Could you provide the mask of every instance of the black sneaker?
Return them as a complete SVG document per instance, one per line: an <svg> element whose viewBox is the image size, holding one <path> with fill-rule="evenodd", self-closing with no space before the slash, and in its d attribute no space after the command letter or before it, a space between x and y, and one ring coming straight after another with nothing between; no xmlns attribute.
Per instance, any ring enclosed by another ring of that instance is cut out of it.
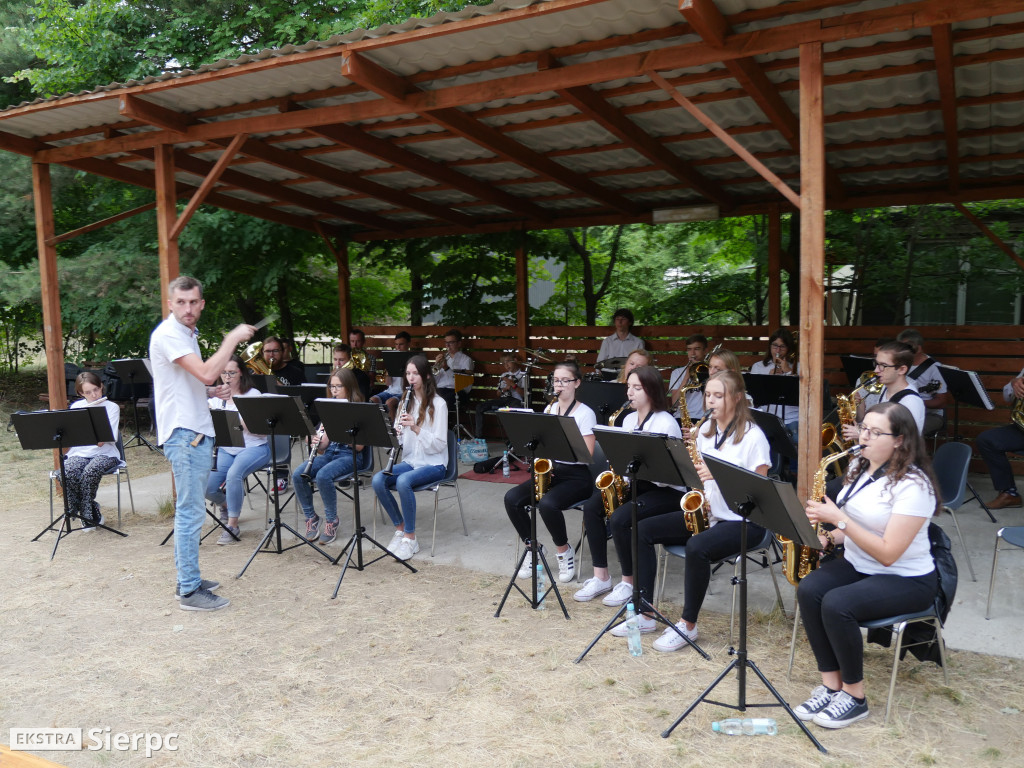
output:
<svg viewBox="0 0 1024 768"><path fill-rule="evenodd" d="M220 587L220 583L216 581L203 579L202 578L200 588L205 589L212 592ZM175 594L175 598L180 601L181 599L180 584L176 585Z"/></svg>
<svg viewBox="0 0 1024 768"><path fill-rule="evenodd" d="M867 717L869 713L866 701L858 703L854 698L844 691L840 691L832 697L831 702L820 712L813 716L813 722L819 726L834 729L842 728Z"/></svg>
<svg viewBox="0 0 1024 768"><path fill-rule="evenodd" d="M213 611L221 609L228 606L230 601L226 598L218 596L207 589L201 587L189 595L181 596L179 606L182 610L195 611Z"/></svg>
<svg viewBox="0 0 1024 768"><path fill-rule="evenodd" d="M808 700L793 708L794 712L801 721L809 721L813 720L814 716L823 711L832 701L837 692L829 689L823 685L819 685L812 692Z"/></svg>

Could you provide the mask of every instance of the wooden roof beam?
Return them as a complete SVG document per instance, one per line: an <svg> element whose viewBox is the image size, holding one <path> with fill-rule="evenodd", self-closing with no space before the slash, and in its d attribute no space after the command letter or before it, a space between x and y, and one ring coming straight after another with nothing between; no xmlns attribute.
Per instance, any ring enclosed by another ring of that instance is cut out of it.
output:
<svg viewBox="0 0 1024 768"><path fill-rule="evenodd" d="M724 46L726 38L731 34L730 24L717 8L712 0L680 0L678 7L680 12L696 33L709 44L715 47Z"/></svg>
<svg viewBox="0 0 1024 768"><path fill-rule="evenodd" d="M621 195L596 183L495 130L456 108L424 109L410 106L408 110L431 116L433 120L490 151L513 162L524 166L544 177L575 190L617 210L628 213L638 213L642 208ZM361 55L353 54L344 58L342 70L343 75L396 104L406 104L409 98L430 95L420 91L410 84L403 93L394 81L396 75Z"/></svg>
<svg viewBox="0 0 1024 768"><path fill-rule="evenodd" d="M635 151L651 160L654 164L688 184L703 195L716 203L723 210L731 209L734 204L732 197L717 184L696 171L687 161L678 156L616 109L597 93L588 87L580 86L560 91L561 95L574 106L621 140Z"/></svg>
<svg viewBox="0 0 1024 768"><path fill-rule="evenodd" d="M949 190L955 193L959 188L959 160L958 121L956 99L955 70L953 59L953 46L951 28L948 23L931 27L936 75L938 83L945 138L947 162Z"/></svg>
<svg viewBox="0 0 1024 768"><path fill-rule="evenodd" d="M119 100L119 110L120 114L131 119L166 130L178 133L185 133L194 120L188 115L177 112L145 100L134 94L122 94Z"/></svg>
<svg viewBox="0 0 1024 768"><path fill-rule="evenodd" d="M957 202L953 205L961 214L975 225L982 233L987 238L997 247L1009 256L1024 270L1024 259L1014 251L1012 247L992 231L981 219L971 212L961 202Z"/></svg>
<svg viewBox="0 0 1024 768"><path fill-rule="evenodd" d="M151 202L120 213L47 239L45 245L55 245L63 242L127 219L155 208L156 202Z"/></svg>
<svg viewBox="0 0 1024 768"><path fill-rule="evenodd" d="M169 233L169 240L177 240L186 225L198 208L210 194L248 137L247 134L239 134L233 138L228 146L206 176L183 210L177 217Z"/></svg>

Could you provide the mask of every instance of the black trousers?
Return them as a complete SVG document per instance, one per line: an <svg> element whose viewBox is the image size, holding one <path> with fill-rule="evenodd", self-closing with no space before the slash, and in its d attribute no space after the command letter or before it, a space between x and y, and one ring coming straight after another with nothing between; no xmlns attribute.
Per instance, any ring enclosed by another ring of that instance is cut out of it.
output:
<svg viewBox="0 0 1024 768"><path fill-rule="evenodd" d="M800 582L797 593L803 623L820 672L840 672L843 683L852 684L863 681L863 645L859 622L927 609L934 599L939 587L935 571L921 576L867 575L858 572L845 559L834 559L823 563Z"/></svg>
<svg viewBox="0 0 1024 768"><path fill-rule="evenodd" d="M586 497L593 485L589 465L574 465L554 464L551 483L537 507L538 512L549 532L555 545L560 547L568 543L568 539L563 511ZM530 537L530 515L527 507L533 503L534 487L531 479L509 490L504 497L505 508L509 518L521 539L526 543Z"/></svg>
<svg viewBox="0 0 1024 768"><path fill-rule="evenodd" d="M603 568L608 567L606 530L610 531L623 576L632 576L634 572L632 557L632 512L633 506L631 494L626 495L628 500L615 509L610 518L606 520L600 493L596 489L584 507L584 524L594 567ZM637 489L638 521L678 510L682 492L674 489L661 487L641 480Z"/></svg>
<svg viewBox="0 0 1024 768"><path fill-rule="evenodd" d="M739 552L742 522L738 521L721 521L698 535L691 535L685 525L684 514L680 508L671 513L644 520L639 523L638 546L638 581L641 591L648 600L652 600L657 564L656 544L686 545L684 581L684 605L681 617L686 621L696 624L710 581L712 563ZM748 545L760 541L766 531L760 526L748 523L747 536Z"/></svg>

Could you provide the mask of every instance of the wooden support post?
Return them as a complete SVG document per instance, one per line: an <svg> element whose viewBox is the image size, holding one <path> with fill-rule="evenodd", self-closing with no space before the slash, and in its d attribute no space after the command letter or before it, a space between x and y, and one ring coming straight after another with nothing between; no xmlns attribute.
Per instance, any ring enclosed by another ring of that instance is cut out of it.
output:
<svg viewBox="0 0 1024 768"><path fill-rule="evenodd" d="M155 164L156 208L158 237L159 269L161 285L161 309L163 318L168 315L169 283L180 275L178 243L171 235L177 219L175 174L174 163L173 146L164 144L157 147L154 154Z"/></svg>
<svg viewBox="0 0 1024 768"><path fill-rule="evenodd" d="M63 342L56 245L52 243L55 233L55 228L52 203L52 188L49 164L32 163L35 218L41 285L41 299L43 319L44 342L47 371L49 407L52 411L67 408L63 346Z"/></svg>
<svg viewBox="0 0 1024 768"><path fill-rule="evenodd" d="M340 339L347 344L351 325L350 277L349 262L349 242L346 238L335 251L337 265L338 283Z"/></svg>
<svg viewBox="0 0 1024 768"><path fill-rule="evenodd" d="M772 331L782 326L781 317L781 214L778 205L773 205L768 215L768 237L769 241L768 260L768 326Z"/></svg>
<svg viewBox="0 0 1024 768"><path fill-rule="evenodd" d="M530 342L530 315L528 269L528 253L526 245L526 231L520 230L515 251L516 296L517 308L517 343L520 350L532 346Z"/></svg>
<svg viewBox="0 0 1024 768"><path fill-rule="evenodd" d="M825 166L822 49L821 42L801 43L799 55L801 188L801 255L799 328L801 368L799 446L800 457L797 490L800 499L808 499L813 476L821 458L820 427L822 420L822 383L824 330L822 321L824 256Z"/></svg>

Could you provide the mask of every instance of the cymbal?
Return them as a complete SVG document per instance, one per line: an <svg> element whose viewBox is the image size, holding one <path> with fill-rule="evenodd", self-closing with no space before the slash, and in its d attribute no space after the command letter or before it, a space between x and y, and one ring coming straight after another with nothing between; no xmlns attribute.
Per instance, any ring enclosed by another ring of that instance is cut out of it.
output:
<svg viewBox="0 0 1024 768"><path fill-rule="evenodd" d="M484 375L482 374L475 374L472 370L468 369L451 369L453 373L463 375L469 376L473 376Z"/></svg>
<svg viewBox="0 0 1024 768"><path fill-rule="evenodd" d="M598 361L593 365L597 368L616 369L624 367L627 357L615 357Z"/></svg>
<svg viewBox="0 0 1024 768"><path fill-rule="evenodd" d="M541 360L549 362L553 362L552 358L548 356L547 351L542 349L538 349L524 348L522 351L528 356Z"/></svg>

